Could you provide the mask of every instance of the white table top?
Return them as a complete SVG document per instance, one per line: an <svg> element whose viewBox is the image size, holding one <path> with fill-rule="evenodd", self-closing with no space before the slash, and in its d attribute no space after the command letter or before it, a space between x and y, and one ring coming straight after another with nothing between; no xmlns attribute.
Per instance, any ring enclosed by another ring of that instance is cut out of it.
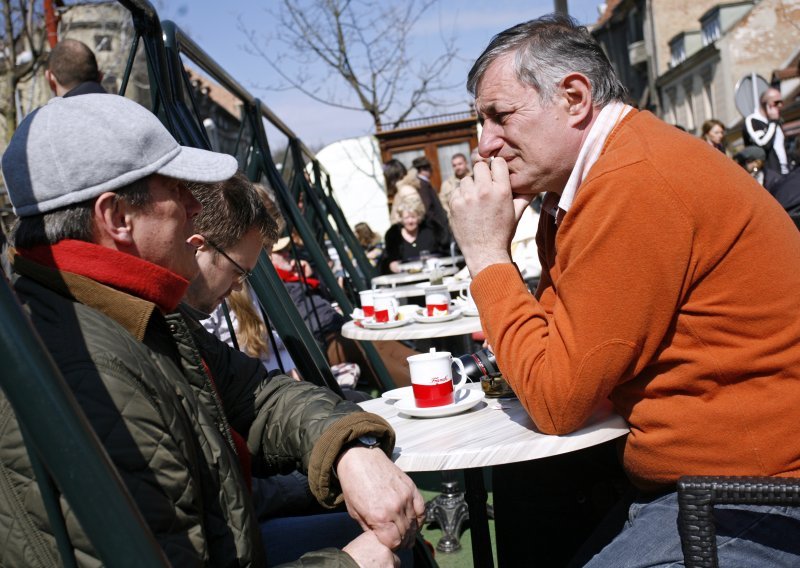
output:
<svg viewBox="0 0 800 568"><path fill-rule="evenodd" d="M520 402L515 399L487 399L462 414L439 418L413 418L398 414L392 401L385 399L375 399L359 403L364 410L380 415L390 423L396 432L397 440L393 460L403 471L436 471L472 468L518 462L563 454L596 445L628 434L628 427L625 421L610 410L610 406L598 409L582 429L566 436L546 435L538 432ZM471 384L469 388L481 389L479 384Z"/></svg>
<svg viewBox="0 0 800 568"><path fill-rule="evenodd" d="M415 322L399 327L377 330L364 328L356 325L354 321L349 321L342 327L341 332L344 337L359 340L377 341L384 340L408 340L427 339L470 334L481 330L480 318L476 316L462 316L456 319L439 323L421 323Z"/></svg>
<svg viewBox="0 0 800 568"><path fill-rule="evenodd" d="M425 281L416 283L397 286L389 288L381 288L381 290L389 292L397 298L420 297L424 296L426 287L430 286L430 282L426 279ZM471 283L471 279L463 280L457 280L452 277L444 278L443 284L448 286L448 292L459 292L468 288Z"/></svg>
<svg viewBox="0 0 800 568"><path fill-rule="evenodd" d="M430 271L422 271L418 272L404 272L382 275L371 279L372 286L395 286L399 284L406 284L425 280L429 280ZM454 267L442 267L439 272L444 276L449 276L454 274L459 271Z"/></svg>
<svg viewBox="0 0 800 568"><path fill-rule="evenodd" d="M440 266L456 265L458 263L463 261L464 257L460 255L457 255L453 257L449 256L435 257L435 258ZM411 269L421 269L425 264L422 260L418 260L399 264L399 269L405 271Z"/></svg>

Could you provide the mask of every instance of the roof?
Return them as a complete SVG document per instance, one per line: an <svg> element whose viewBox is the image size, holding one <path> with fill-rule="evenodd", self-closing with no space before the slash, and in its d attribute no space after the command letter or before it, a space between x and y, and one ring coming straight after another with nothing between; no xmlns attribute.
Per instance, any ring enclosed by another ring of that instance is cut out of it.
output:
<svg viewBox="0 0 800 568"><path fill-rule="evenodd" d="M605 4L605 9L596 22L592 25L592 29L595 30L603 26L610 21L614 11L618 5L622 3L623 0L608 0Z"/></svg>

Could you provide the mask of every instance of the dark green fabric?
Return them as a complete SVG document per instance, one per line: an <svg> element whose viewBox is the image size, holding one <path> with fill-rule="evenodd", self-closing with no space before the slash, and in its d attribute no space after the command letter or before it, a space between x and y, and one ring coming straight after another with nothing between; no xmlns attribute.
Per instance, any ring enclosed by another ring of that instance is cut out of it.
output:
<svg viewBox="0 0 800 568"><path fill-rule="evenodd" d="M35 326L170 561L176 566L264 566L266 561L252 505L231 440L226 414L236 417L231 422L246 438L260 470L308 469L315 444L325 432L323 444L340 447L350 439L350 415L371 416L327 390L280 376L269 379L260 364L218 343L199 326L176 313L165 318L154 309L141 342L107 315L54 291L53 287L21 276L14 285ZM0 566L57 566L58 552L13 412L4 396L0 394L0 555ZM68 531L81 566L100 565L89 542L69 510L69 504L63 503ZM297 566L355 566L351 558L340 551L328 550L303 556ZM124 303L129 296L96 283L89 295ZM219 391L218 399L202 367L196 341L200 344ZM385 423L376 416L375 433L386 437ZM337 438L337 422L345 416L344 426Z"/></svg>

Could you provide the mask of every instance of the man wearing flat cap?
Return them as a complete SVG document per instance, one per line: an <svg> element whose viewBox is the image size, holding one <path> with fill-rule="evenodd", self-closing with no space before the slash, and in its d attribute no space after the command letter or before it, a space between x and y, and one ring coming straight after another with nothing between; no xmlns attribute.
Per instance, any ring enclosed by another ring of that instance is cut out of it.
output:
<svg viewBox="0 0 800 568"><path fill-rule="evenodd" d="M281 376L272 378L217 376L213 383L187 323L175 309L198 270L195 247L186 241L194 234L193 219L201 209L185 182L213 183L229 179L236 171L236 160L226 155L180 146L152 113L130 100L111 94L54 99L27 117L15 133L2 160L4 180L19 221L13 235L14 286L33 323L170 562L175 566L265 566L266 560L242 465L250 458L253 467L268 472L297 467L307 472L317 500L333 506L343 500L341 478L350 476L355 464L369 473L386 472L384 452L391 451L395 436L387 423L325 390ZM58 549L15 417L6 398L0 394L0 455L5 479L13 479L14 489L0 491L0 565L57 565ZM419 494L403 472L389 470L388 478L376 476L364 489L372 495L387 487L398 498L380 502L380 520L369 514L358 495L349 494L348 509L366 531L341 550L329 549L304 555L299 562L351 566L371 560L388 567L396 561L390 549L411 539L423 506ZM96 565L95 552L75 517L65 509L66 530L81 564ZM234 446L233 429L246 439L246 445Z"/></svg>

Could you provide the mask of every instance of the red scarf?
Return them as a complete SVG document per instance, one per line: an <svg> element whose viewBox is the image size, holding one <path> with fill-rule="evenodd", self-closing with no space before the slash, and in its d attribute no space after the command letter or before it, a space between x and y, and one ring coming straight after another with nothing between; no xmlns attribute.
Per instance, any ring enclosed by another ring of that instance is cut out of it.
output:
<svg viewBox="0 0 800 568"><path fill-rule="evenodd" d="M52 245L41 245L26 249L17 249L18 253L25 258L45 266L87 277L100 283L156 304L164 313L174 312L187 289L190 282L164 268L131 255L89 242L67 239Z"/></svg>
<svg viewBox="0 0 800 568"><path fill-rule="evenodd" d="M302 282L302 281L298 273L293 271L288 271L275 267L275 269L280 279L284 282ZM309 287L315 289L319 287L320 281L317 279L309 277L305 277L305 281Z"/></svg>

